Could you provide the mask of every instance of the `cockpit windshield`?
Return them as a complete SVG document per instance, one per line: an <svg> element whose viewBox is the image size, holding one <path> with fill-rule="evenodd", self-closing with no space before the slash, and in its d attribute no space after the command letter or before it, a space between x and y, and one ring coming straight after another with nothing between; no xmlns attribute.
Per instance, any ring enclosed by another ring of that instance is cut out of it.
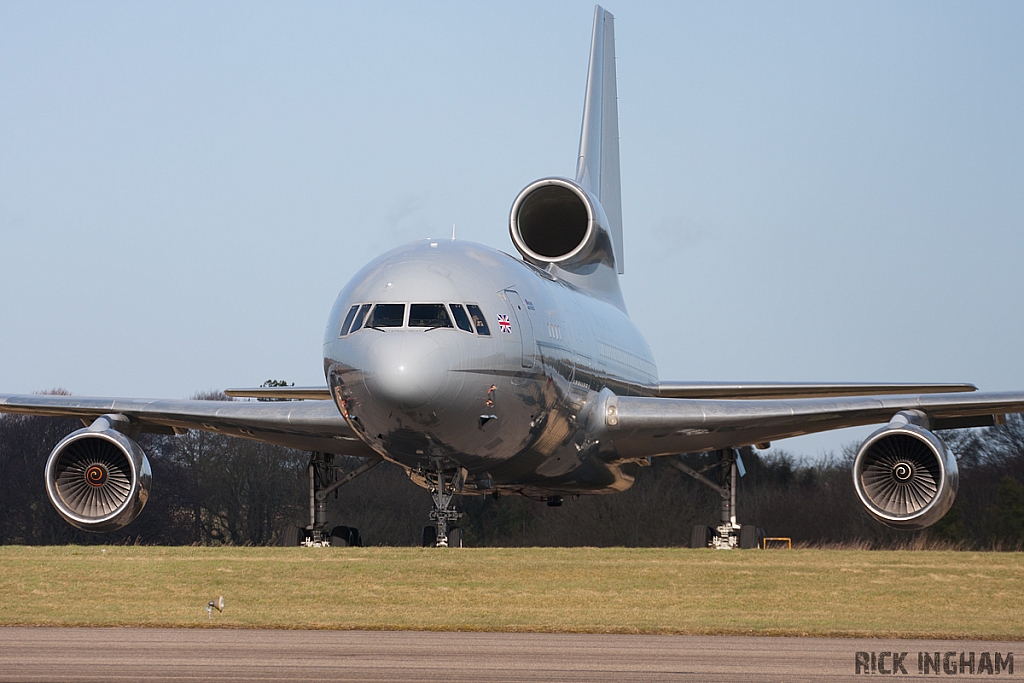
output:
<svg viewBox="0 0 1024 683"><path fill-rule="evenodd" d="M342 325L339 336L344 336L348 333L349 329L355 315L359 308L358 304L351 307L346 316Z"/></svg>
<svg viewBox="0 0 1024 683"><path fill-rule="evenodd" d="M461 329L467 332L472 332L473 328L462 304L452 303L450 306L456 325Z"/></svg>
<svg viewBox="0 0 1024 683"><path fill-rule="evenodd" d="M359 309L352 324L351 329L347 332L354 332L361 327L364 319L372 304L363 304Z"/></svg>
<svg viewBox="0 0 1024 683"><path fill-rule="evenodd" d="M485 318L479 306L472 304L467 304L467 308L473 321L476 330L479 335L488 336L490 335L489 329Z"/></svg>
<svg viewBox="0 0 1024 683"><path fill-rule="evenodd" d="M433 328L444 327L451 328L453 326L444 304L417 304L415 303L410 305L410 310L409 327L422 327Z"/></svg>
<svg viewBox="0 0 1024 683"><path fill-rule="evenodd" d="M404 322L405 310L405 304L377 304L374 308L367 320L365 326L369 328L396 327L402 327Z"/></svg>
<svg viewBox="0 0 1024 683"><path fill-rule="evenodd" d="M389 303L355 303L349 309L341 325L340 336L344 337L362 329L409 328L419 328L429 330L440 328L457 328L467 333L490 337L490 332L484 315L478 305L458 303Z"/></svg>

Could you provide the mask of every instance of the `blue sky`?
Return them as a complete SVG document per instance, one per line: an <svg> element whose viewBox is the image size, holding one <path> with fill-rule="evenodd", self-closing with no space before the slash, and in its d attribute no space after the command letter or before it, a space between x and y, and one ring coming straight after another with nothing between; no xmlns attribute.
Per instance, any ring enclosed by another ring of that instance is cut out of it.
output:
<svg viewBox="0 0 1024 683"><path fill-rule="evenodd" d="M173 397L278 378L305 384L322 383L320 347L324 323L336 293L363 263L390 247L458 228L458 236L512 252L506 218L514 195L534 178L574 171L593 6L589 3L46 3L0 4L0 392L26 392L62 386L77 394ZM623 284L631 314L650 341L664 379L835 381L970 381L987 390L1024 390L1020 349L1024 334L1024 4L916 2L808 3L625 3L607 5L616 21L626 268ZM777 444L812 455L866 435L867 429Z"/></svg>

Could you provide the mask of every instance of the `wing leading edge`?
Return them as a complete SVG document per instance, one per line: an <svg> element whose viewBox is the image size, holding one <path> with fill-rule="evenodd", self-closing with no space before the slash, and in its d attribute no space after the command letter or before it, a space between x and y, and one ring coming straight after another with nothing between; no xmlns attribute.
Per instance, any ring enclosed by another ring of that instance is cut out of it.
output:
<svg viewBox="0 0 1024 683"><path fill-rule="evenodd" d="M657 388L657 395L664 398L725 399L767 399L910 394L972 392L977 390L975 385L965 383L941 384L810 383L764 382L662 382ZM225 390L225 394L232 397L286 400L331 400L330 389L325 386L234 388Z"/></svg>
<svg viewBox="0 0 1024 683"><path fill-rule="evenodd" d="M333 404L324 401L256 402L128 399L43 395L20 395L0 394L0 413L91 419L107 414L125 415L144 432L169 433L193 429L257 440L302 450L369 457L377 455L357 437Z"/></svg>
<svg viewBox="0 0 1024 683"><path fill-rule="evenodd" d="M853 396L894 395L973 392L978 389L972 384L961 383L953 384L930 384L822 383L748 382L661 382L658 388L658 396L666 398L719 399L770 399Z"/></svg>
<svg viewBox="0 0 1024 683"><path fill-rule="evenodd" d="M709 400L615 396L609 393L604 398L605 426L619 456L625 458L656 456L743 446L848 427L887 423L900 411L915 411L926 417L932 429L978 426L995 423L1000 415L1024 412L1024 392L988 393L963 393L758 400Z"/></svg>
<svg viewBox="0 0 1024 683"><path fill-rule="evenodd" d="M330 400L332 396L329 388L325 386L284 386L280 387L234 388L225 390L225 394L230 397L272 399L279 400Z"/></svg>

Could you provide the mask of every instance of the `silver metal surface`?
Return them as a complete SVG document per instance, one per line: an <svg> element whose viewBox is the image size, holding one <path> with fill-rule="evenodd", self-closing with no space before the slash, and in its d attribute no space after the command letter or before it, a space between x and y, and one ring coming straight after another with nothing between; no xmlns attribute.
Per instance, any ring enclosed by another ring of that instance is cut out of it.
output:
<svg viewBox="0 0 1024 683"><path fill-rule="evenodd" d="M662 381L653 394L665 398L734 399L771 399L879 395L971 392L978 390L973 384L916 384L904 383L892 384L870 383L797 383L775 382L674 382Z"/></svg>
<svg viewBox="0 0 1024 683"><path fill-rule="evenodd" d="M325 401L304 401L272 403L251 402L137 399L61 396L32 394L26 395L0 394L0 412L91 419L107 414L118 414L128 417L143 432L171 434L181 430L196 429L257 440L305 450L373 457L373 452L355 435L333 404Z"/></svg>
<svg viewBox="0 0 1024 683"><path fill-rule="evenodd" d="M546 271L550 279L558 279L582 289L591 297L602 299L625 311L625 304L618 279L609 220L596 196L586 188L569 179L553 177L535 181L522 190L514 202L510 214L510 234L516 247L528 262ZM565 233L569 233L574 238L568 239ZM563 242L563 248L554 248Z"/></svg>
<svg viewBox="0 0 1024 683"><path fill-rule="evenodd" d="M369 262L343 287L328 317L321 354L327 387L290 387L229 390L234 396L321 400L274 402L181 401L0 395L0 412L89 418L119 414L143 431L170 433L200 429L322 453L387 459L406 468L412 480L445 496L450 481L461 494L516 493L555 502L564 494L607 493L629 489L637 471L652 456L729 449L838 428L888 422L897 412L913 410L935 422L935 428L995 423L1003 413L1024 412L1024 393L978 394L970 384L660 383L651 349L626 312L617 275L622 265L613 17L597 7L576 179L547 178L528 184L512 206L509 230L527 262L485 246L454 240L421 241L398 247ZM527 210L538 210L540 231L531 237L520 233ZM571 222L585 212L585 228ZM553 192L542 202L536 192Z"/></svg>
<svg viewBox="0 0 1024 683"><path fill-rule="evenodd" d="M331 400L331 393L329 387L299 387L289 386L287 387L230 388L223 391L226 395L235 398L258 398L280 400Z"/></svg>
<svg viewBox="0 0 1024 683"><path fill-rule="evenodd" d="M122 431L129 422L120 416L105 415L96 419L89 427L75 431L57 444L48 458L45 469L45 484L48 497L59 514L71 525L87 531L102 532L111 531L124 527L136 518L148 500L152 478L151 467L142 449Z"/></svg>
<svg viewBox="0 0 1024 683"><path fill-rule="evenodd" d="M617 274L624 274L623 237L621 206L618 122L617 105L617 83L615 61L614 16L599 6L595 6L594 21L576 176L576 181L593 193L602 206L607 217L607 227L612 240Z"/></svg>
<svg viewBox="0 0 1024 683"><path fill-rule="evenodd" d="M800 383L778 382L709 382L661 381L657 386L650 388L651 394L667 398L711 398L734 399L769 398L795 398L936 393L974 392L978 387L968 383L940 384L888 383ZM276 387L234 388L225 390L225 394L232 397L302 400L331 400L331 391L327 386L310 387Z"/></svg>
<svg viewBox="0 0 1024 683"><path fill-rule="evenodd" d="M894 420L867 438L855 456L853 468L854 487L860 501L875 519L894 528L913 530L925 528L935 523L945 515L953 504L958 488L959 478L957 461L940 438L923 427L906 420Z"/></svg>
<svg viewBox="0 0 1024 683"><path fill-rule="evenodd" d="M619 456L627 458L712 450L734 446L740 446L847 427L884 423L901 411L915 410L934 418L993 415L1024 412L1024 392L934 394L901 396L878 396L761 400L699 400L617 396L609 392L602 397L604 414L614 409L615 425L607 424L606 428Z"/></svg>

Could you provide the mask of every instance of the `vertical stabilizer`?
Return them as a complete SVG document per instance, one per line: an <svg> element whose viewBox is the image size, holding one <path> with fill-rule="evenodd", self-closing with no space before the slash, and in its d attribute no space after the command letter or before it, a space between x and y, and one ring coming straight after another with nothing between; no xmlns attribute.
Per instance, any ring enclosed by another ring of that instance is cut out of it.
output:
<svg viewBox="0 0 1024 683"><path fill-rule="evenodd" d="M607 217L614 247L616 270L621 275L624 271L619 162L619 148L613 14L596 5L579 153L576 180L598 197Z"/></svg>

